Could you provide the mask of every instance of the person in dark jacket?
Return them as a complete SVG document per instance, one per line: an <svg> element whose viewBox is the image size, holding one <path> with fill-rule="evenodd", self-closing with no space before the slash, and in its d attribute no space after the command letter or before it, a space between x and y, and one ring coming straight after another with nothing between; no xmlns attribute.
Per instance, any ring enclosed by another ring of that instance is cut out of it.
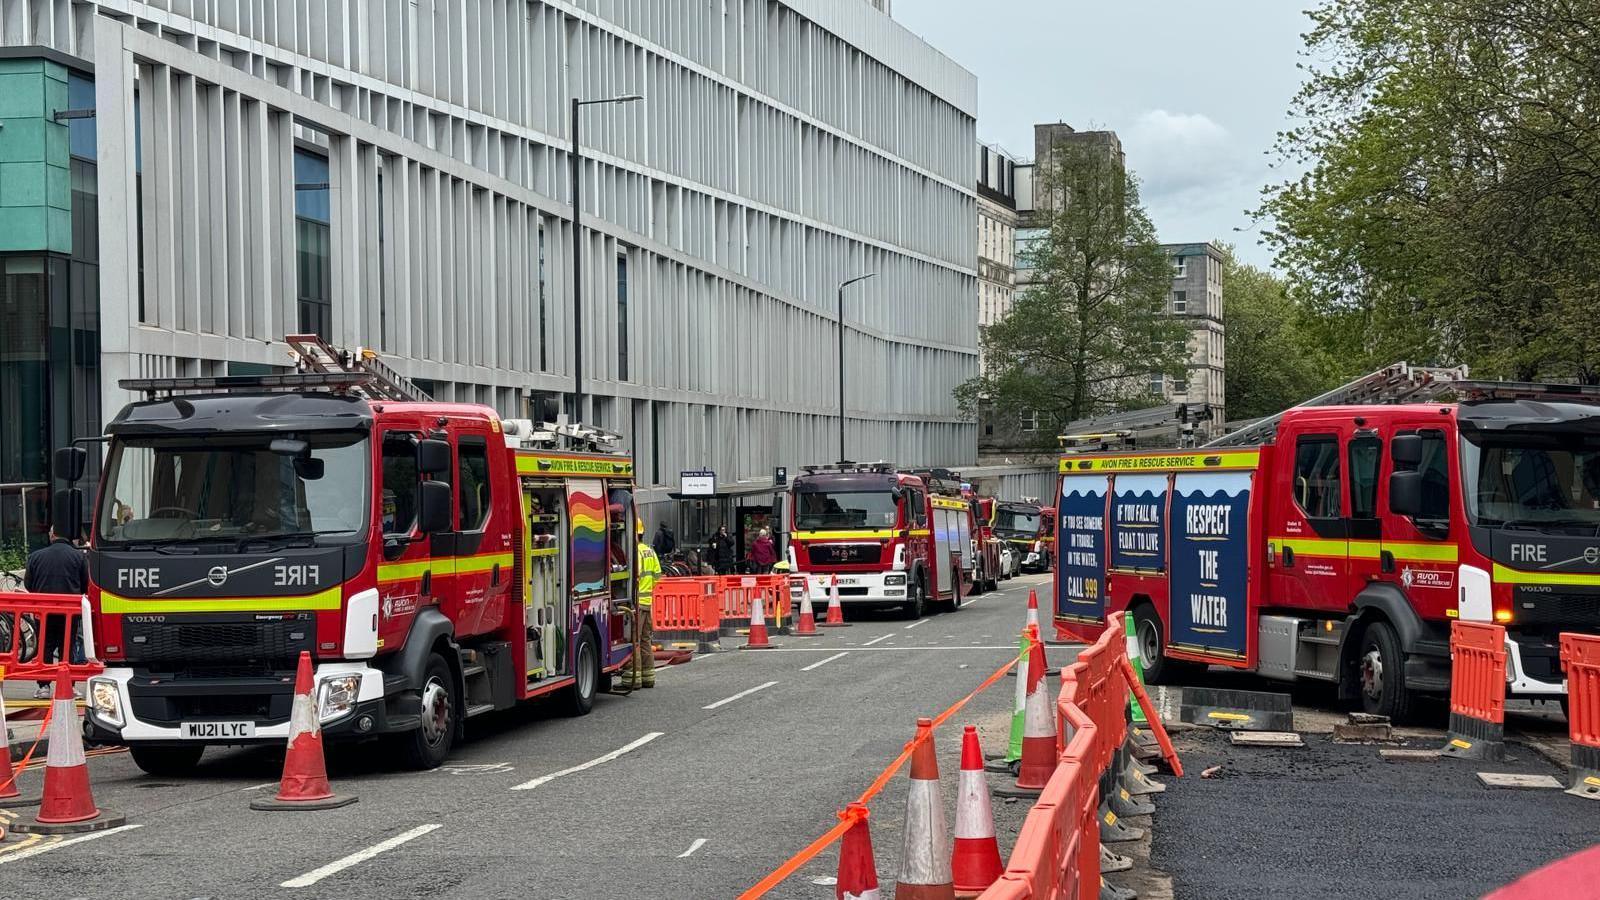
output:
<svg viewBox="0 0 1600 900"><path fill-rule="evenodd" d="M85 553L68 540L59 536L52 527L49 532L50 543L28 555L24 576L24 589L30 592L84 595L89 579ZM50 628L44 636L46 661L53 662L60 660L64 638L59 629ZM81 624L74 624L73 662L82 662ZM52 695L50 682L39 682L35 695L36 699L49 699Z"/></svg>
<svg viewBox="0 0 1600 900"><path fill-rule="evenodd" d="M708 549L709 561L719 575L732 574L737 555L735 541L729 533L726 524L719 527L708 543Z"/></svg>
<svg viewBox="0 0 1600 900"><path fill-rule="evenodd" d="M658 528L651 544L659 558L666 559L677 547L675 535L664 520L658 524Z"/></svg>

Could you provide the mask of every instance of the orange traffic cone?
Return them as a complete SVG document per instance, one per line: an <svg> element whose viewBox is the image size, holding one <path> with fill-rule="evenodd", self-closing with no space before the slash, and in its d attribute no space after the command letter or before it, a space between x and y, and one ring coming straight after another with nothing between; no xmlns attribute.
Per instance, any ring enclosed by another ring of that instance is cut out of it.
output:
<svg viewBox="0 0 1600 900"><path fill-rule="evenodd" d="M93 798L70 675L63 670L57 677L48 727L48 747L41 808L33 818L16 822L10 827L17 832L49 835L98 831L123 825L126 817L98 809Z"/></svg>
<svg viewBox="0 0 1600 900"><path fill-rule="evenodd" d="M793 636L820 636L815 619L808 586L803 592L800 610L795 630L791 632Z"/></svg>
<svg viewBox="0 0 1600 900"><path fill-rule="evenodd" d="M1039 625L1039 619L1038 602L1036 589L1030 588L1028 601L1027 616L1026 624L1037 629Z"/></svg>
<svg viewBox="0 0 1600 900"><path fill-rule="evenodd" d="M827 608L825 621L821 623L823 627L848 627L849 623L844 621L839 596L838 580L837 575L831 576L829 604Z"/></svg>
<svg viewBox="0 0 1600 900"><path fill-rule="evenodd" d="M993 818L988 786L984 774L984 758L975 726L968 725L964 728L962 752L954 830L952 869L955 890L961 894L975 896L985 890L999 878L1003 869Z"/></svg>
<svg viewBox="0 0 1600 900"><path fill-rule="evenodd" d="M770 642L764 615L762 598L759 592L753 596L751 616L748 637L748 642L740 649L770 649L775 646Z"/></svg>
<svg viewBox="0 0 1600 900"><path fill-rule="evenodd" d="M863 803L850 803L842 817L853 822L842 838L836 882L836 900L881 900L875 861L868 824L868 809Z"/></svg>
<svg viewBox="0 0 1600 900"><path fill-rule="evenodd" d="M39 805L40 800L23 797L14 783L19 773L13 769L8 739L8 731L5 719L4 702L0 699L0 809L7 809ZM4 669L0 666L0 684L3 684Z"/></svg>
<svg viewBox="0 0 1600 900"><path fill-rule="evenodd" d="M1039 795L1057 765L1055 714L1050 700L1046 672L1047 666L1042 643L1039 639L1037 628L1029 626L1030 648L1020 766L1015 786L1011 788L996 788L995 793L1001 796L1030 797Z"/></svg>
<svg viewBox="0 0 1600 900"><path fill-rule="evenodd" d="M258 799L250 802L250 808L258 810L318 810L339 808L357 802L356 796L334 794L327 776L318 716L312 693L313 680L310 653L303 650L299 657L294 695L289 723L288 745L279 792L275 797Z"/></svg>
<svg viewBox="0 0 1600 900"><path fill-rule="evenodd" d="M895 893L897 900L954 900L954 890L949 851L950 844L944 816L931 718L919 718L912 759L903 844L898 882Z"/></svg>

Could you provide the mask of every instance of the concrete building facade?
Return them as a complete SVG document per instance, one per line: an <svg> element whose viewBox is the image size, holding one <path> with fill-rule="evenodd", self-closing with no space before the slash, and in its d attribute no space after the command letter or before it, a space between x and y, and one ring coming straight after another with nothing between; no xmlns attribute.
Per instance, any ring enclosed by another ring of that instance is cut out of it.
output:
<svg viewBox="0 0 1600 900"><path fill-rule="evenodd" d="M1221 436L1225 423L1225 325L1223 291L1223 254L1218 246L1208 243L1163 244L1173 263L1173 285L1168 300L1168 313L1184 322L1189 331L1190 365L1185 379L1172 379L1157 375L1151 378L1150 392L1168 401L1187 405L1190 419L1200 436Z"/></svg>
<svg viewBox="0 0 1600 900"><path fill-rule="evenodd" d="M307 0L272 4L242 0L0 0L0 219L0 300L38 312L0 325L0 416L43 424L1 447L0 481L44 480L48 448L97 429L126 399L119 377L266 373L286 364L285 333L314 330L340 346L370 346L441 399L482 401L513 417L571 405L574 373L570 100L642 94L644 101L582 109L582 419L619 432L636 453L645 502L667 499L683 469L712 469L731 490L770 493L773 468L832 460L837 454L836 285L866 271L878 276L849 288L844 311L849 454L939 466L971 462L975 425L959 416L950 391L977 371L975 315L974 77L868 4L820 0L746 0L680 5L644 0Z"/></svg>
<svg viewBox="0 0 1600 900"><path fill-rule="evenodd" d="M979 143L978 150L977 195L978 230L977 238L978 294L978 326L987 327L1002 318L1010 309L1015 289L1015 235L1017 225L1015 159L997 146Z"/></svg>

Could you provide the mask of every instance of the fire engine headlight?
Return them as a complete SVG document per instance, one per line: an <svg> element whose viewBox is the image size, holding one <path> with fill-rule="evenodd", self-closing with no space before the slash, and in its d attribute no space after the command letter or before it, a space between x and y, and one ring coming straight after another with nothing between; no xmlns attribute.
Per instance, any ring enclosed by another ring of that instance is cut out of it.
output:
<svg viewBox="0 0 1600 900"><path fill-rule="evenodd" d="M90 701L95 715L106 723L119 728L125 724L120 699L120 687L115 681L99 678L90 680L89 691Z"/></svg>
<svg viewBox="0 0 1600 900"><path fill-rule="evenodd" d="M1505 667L1505 678L1508 685L1513 684L1517 678L1517 655L1511 640L1506 640L1504 647L1507 663Z"/></svg>
<svg viewBox="0 0 1600 900"><path fill-rule="evenodd" d="M330 676L322 679L319 690L319 718L323 720L336 719L347 715L355 709L358 701L361 682L361 676L356 674Z"/></svg>
<svg viewBox="0 0 1600 900"><path fill-rule="evenodd" d="M897 585L904 585L906 582L906 574L889 574L884 576L883 584L892 586Z"/></svg>

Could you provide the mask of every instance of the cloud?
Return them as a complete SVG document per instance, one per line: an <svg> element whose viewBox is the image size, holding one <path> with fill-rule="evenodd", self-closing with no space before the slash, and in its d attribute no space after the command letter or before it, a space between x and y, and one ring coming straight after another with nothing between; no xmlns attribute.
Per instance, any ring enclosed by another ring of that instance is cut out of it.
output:
<svg viewBox="0 0 1600 900"><path fill-rule="evenodd" d="M1248 227L1249 221L1243 210L1255 202L1257 190L1266 175L1265 162L1258 149L1246 147L1228 129L1205 114L1153 109L1140 113L1122 135L1128 165L1141 179L1141 195L1164 241L1186 241L1219 238L1232 241L1253 242L1253 236L1233 233L1235 228Z"/></svg>

